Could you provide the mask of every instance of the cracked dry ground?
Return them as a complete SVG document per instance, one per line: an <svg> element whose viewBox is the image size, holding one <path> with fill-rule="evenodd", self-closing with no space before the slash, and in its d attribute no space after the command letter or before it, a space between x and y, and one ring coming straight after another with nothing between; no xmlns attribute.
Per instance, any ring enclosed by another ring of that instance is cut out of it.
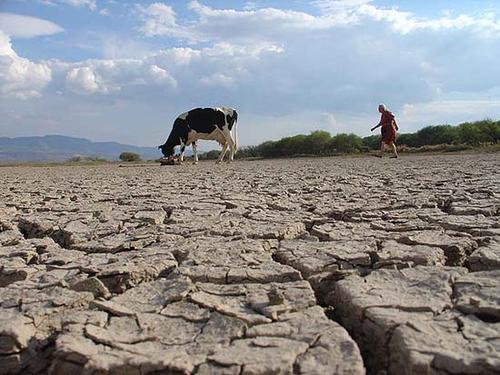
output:
<svg viewBox="0 0 500 375"><path fill-rule="evenodd" d="M411 156L396 160L359 158L306 159L241 162L219 166L209 163L176 167L142 166L12 167L0 168L0 373L18 374L343 374L491 374L500 372L500 155L473 155L465 156Z"/></svg>

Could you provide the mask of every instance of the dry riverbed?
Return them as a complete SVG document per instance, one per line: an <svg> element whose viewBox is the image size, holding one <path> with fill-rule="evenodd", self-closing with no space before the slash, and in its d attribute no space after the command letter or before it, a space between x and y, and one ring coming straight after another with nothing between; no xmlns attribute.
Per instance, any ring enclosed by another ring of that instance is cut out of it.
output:
<svg viewBox="0 0 500 375"><path fill-rule="evenodd" d="M342 158L242 161L227 165L208 164L176 166L0 167L0 374L149 374L364 374L492 374L500 371L500 154L448 156L408 156L396 160L369 158Z"/></svg>

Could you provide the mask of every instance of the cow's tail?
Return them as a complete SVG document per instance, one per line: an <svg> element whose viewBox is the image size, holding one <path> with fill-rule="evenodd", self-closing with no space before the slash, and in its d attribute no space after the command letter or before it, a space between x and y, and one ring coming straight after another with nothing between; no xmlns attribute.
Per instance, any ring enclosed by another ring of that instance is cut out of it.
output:
<svg viewBox="0 0 500 375"><path fill-rule="evenodd" d="M238 149L238 145L237 128L237 117L236 115L235 120L233 126L233 134L235 146L235 153Z"/></svg>

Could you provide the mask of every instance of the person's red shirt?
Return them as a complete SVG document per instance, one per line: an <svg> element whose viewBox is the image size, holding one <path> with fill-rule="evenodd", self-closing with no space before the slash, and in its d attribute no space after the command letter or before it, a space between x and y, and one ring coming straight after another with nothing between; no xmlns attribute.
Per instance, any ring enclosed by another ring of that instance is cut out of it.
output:
<svg viewBox="0 0 500 375"><path fill-rule="evenodd" d="M381 115L381 122L380 120L381 128L381 133L382 137L381 141L387 144L395 143L396 139L396 134L397 126L395 122L395 116L389 111L384 111Z"/></svg>
<svg viewBox="0 0 500 375"><path fill-rule="evenodd" d="M394 116L390 111L384 111L383 113L382 111L380 123L382 127L386 127L391 126L391 128L393 124Z"/></svg>

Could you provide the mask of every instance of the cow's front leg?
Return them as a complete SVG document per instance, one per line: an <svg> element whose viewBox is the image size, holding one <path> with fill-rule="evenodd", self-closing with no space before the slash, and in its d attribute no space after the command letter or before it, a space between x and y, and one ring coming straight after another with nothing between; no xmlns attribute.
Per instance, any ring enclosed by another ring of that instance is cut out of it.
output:
<svg viewBox="0 0 500 375"><path fill-rule="evenodd" d="M179 160L179 164L182 164L184 160L185 145L182 145L180 151Z"/></svg>
<svg viewBox="0 0 500 375"><path fill-rule="evenodd" d="M222 163L222 162L227 151L228 146L227 143L224 143L223 146L223 148L216 163L218 164Z"/></svg>
<svg viewBox="0 0 500 375"><path fill-rule="evenodd" d="M195 142L192 143L193 155L193 164L198 164L198 163L197 146Z"/></svg>

